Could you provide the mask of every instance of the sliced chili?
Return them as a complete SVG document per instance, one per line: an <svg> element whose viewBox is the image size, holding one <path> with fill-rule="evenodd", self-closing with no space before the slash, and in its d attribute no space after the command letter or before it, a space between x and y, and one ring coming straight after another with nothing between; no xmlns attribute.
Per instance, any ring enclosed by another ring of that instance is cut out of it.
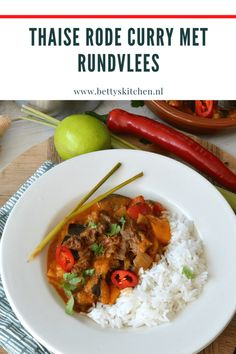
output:
<svg viewBox="0 0 236 354"><path fill-rule="evenodd" d="M134 287L138 284L139 280L137 275L134 273L130 271L122 270L117 270L113 272L111 276L111 280L114 285L120 289L123 289L129 287Z"/></svg>
<svg viewBox="0 0 236 354"><path fill-rule="evenodd" d="M67 246L59 245L56 249L56 261L59 266L65 271L68 272L71 270L75 263L75 260L72 253L69 248L65 247Z"/></svg>
<svg viewBox="0 0 236 354"><path fill-rule="evenodd" d="M195 103L195 112L198 116L206 118L211 118L213 115L214 101L212 100L196 100Z"/></svg>

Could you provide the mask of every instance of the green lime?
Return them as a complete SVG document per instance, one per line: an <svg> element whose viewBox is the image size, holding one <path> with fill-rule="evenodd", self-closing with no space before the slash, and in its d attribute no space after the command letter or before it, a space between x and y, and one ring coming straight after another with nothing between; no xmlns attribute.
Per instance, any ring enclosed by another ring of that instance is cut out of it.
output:
<svg viewBox="0 0 236 354"><path fill-rule="evenodd" d="M101 122L97 119L91 116L83 114L75 114L65 118L65 119L60 122L56 129L54 137L54 141L55 147L60 157L65 160L82 154L90 152L99 150L108 149L111 147L111 138L108 130L106 126Z"/></svg>

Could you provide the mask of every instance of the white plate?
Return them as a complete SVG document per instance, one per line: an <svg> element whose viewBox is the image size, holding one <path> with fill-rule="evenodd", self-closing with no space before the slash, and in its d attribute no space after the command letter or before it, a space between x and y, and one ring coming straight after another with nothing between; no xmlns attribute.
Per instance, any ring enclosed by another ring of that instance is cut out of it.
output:
<svg viewBox="0 0 236 354"><path fill-rule="evenodd" d="M108 150L89 154L67 161L52 169L34 183L18 202L9 218L2 238L1 261L3 284L10 303L17 316L28 331L50 350L57 353L70 354L76 353L91 354L131 354L155 353L171 354L175 353L188 354L197 352L214 339L224 328L234 314L236 299L236 217L223 198L209 182L191 169L169 158L146 152L126 150ZM103 329L85 316L77 315L72 317L65 314L63 303L46 281L46 249L34 262L28 263L27 258L34 248L55 223L61 219L91 187L107 173L118 161L123 163L122 167L110 178L97 194L101 193L143 170L146 175L120 191L121 194L133 195L142 194L148 198L164 201L179 209L193 220L203 240L207 256L209 275L209 279L200 297L177 316L175 320L167 324L154 328L124 329Z"/></svg>

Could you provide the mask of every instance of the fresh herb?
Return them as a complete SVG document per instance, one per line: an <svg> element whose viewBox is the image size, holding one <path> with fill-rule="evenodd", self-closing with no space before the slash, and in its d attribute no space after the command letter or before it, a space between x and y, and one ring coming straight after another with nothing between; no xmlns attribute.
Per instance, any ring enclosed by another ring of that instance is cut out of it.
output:
<svg viewBox="0 0 236 354"><path fill-rule="evenodd" d="M63 289L65 293L68 298L68 300L66 304L65 310L67 314L72 315L73 313L74 302L74 298L72 292L73 291L77 288L78 281L77 276L75 273L64 273L63 275L64 281L61 286Z"/></svg>
<svg viewBox="0 0 236 354"><path fill-rule="evenodd" d="M68 298L68 300L66 304L65 310L67 314L72 315L73 313L74 302L74 298L72 292L77 288L80 283L83 285L85 284L86 280L85 278L88 276L92 276L95 272L95 269L91 268L92 269L88 269L84 270L81 276L79 276L75 273L64 273L63 276L64 281L61 285L65 293Z"/></svg>
<svg viewBox="0 0 236 354"><path fill-rule="evenodd" d="M71 280L70 280L69 284L77 286L75 285L78 285L80 283L84 284L85 281L84 280L83 276L79 276L77 277L76 277Z"/></svg>
<svg viewBox="0 0 236 354"><path fill-rule="evenodd" d="M91 248L92 252L93 251L95 255L100 255L104 253L104 249L102 245L100 244L99 244L96 243L92 244L90 248Z"/></svg>
<svg viewBox="0 0 236 354"><path fill-rule="evenodd" d="M78 286L67 283L63 283L61 286L63 289L66 295L69 297L72 291L74 291L77 287Z"/></svg>
<svg viewBox="0 0 236 354"><path fill-rule="evenodd" d="M93 268L89 269L87 269L83 271L83 276L90 276L94 275L95 271L95 269Z"/></svg>
<svg viewBox="0 0 236 354"><path fill-rule="evenodd" d="M67 272L69 273L64 273L63 275L63 279L67 282L71 282L69 281L73 279L78 276L77 275L76 273L71 273Z"/></svg>
<svg viewBox="0 0 236 354"><path fill-rule="evenodd" d="M182 274L186 276L188 279L192 279L194 278L194 274L193 272L189 267L185 266L184 266L182 270Z"/></svg>
<svg viewBox="0 0 236 354"><path fill-rule="evenodd" d="M72 315L73 313L74 302L74 298L71 292L69 298L69 299L66 304L65 310L67 314Z"/></svg>
<svg viewBox="0 0 236 354"><path fill-rule="evenodd" d="M55 236L62 228L67 222L69 218L70 220L78 214L78 208L81 214L81 212L83 212L93 205L104 199L108 196L115 193L118 190L132 182L143 176L144 175L143 171L116 186L108 191L97 197L91 201L85 204L83 204L85 199L87 200L94 192L95 188L97 190L99 184L100 187L109 174L110 177L111 173L111 172L101 180L88 194L78 205L80 205L80 207L78 206L66 217L55 226L45 237L38 245L30 256L29 261L33 260L44 248ZM114 173L114 167L112 170L113 170ZM120 164L116 164L119 165L120 167Z"/></svg>
<svg viewBox="0 0 236 354"><path fill-rule="evenodd" d="M97 228L97 224L92 220L90 220L88 224L88 227L92 229L96 229Z"/></svg>
<svg viewBox="0 0 236 354"><path fill-rule="evenodd" d="M132 100L131 102L131 106L135 108L142 107L144 106L144 101L140 100Z"/></svg>
<svg viewBox="0 0 236 354"><path fill-rule="evenodd" d="M83 276L79 276L75 273L64 273L63 277L65 281L62 285L62 288L65 290L71 290L71 291L75 290L78 284L80 283L84 284L84 280Z"/></svg>
<svg viewBox="0 0 236 354"><path fill-rule="evenodd" d="M124 226L126 222L126 220L124 216L122 216L119 221L121 225L121 229L123 230L124 228Z"/></svg>
<svg viewBox="0 0 236 354"><path fill-rule="evenodd" d="M121 230L121 226L118 224L111 224L110 227L110 229L108 233L106 234L109 236L113 236L118 234Z"/></svg>

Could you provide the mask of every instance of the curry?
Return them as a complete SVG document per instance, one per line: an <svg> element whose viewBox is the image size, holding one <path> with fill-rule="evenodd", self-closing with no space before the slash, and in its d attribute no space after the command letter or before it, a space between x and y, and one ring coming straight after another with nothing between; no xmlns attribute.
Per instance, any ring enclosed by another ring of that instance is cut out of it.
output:
<svg viewBox="0 0 236 354"><path fill-rule="evenodd" d="M215 119L222 118L236 118L236 101L226 101L200 100L190 101L184 100L186 101L180 100L170 100L166 102L171 106L183 112L200 117L207 118Z"/></svg>
<svg viewBox="0 0 236 354"><path fill-rule="evenodd" d="M129 287L133 288L139 284L139 268L147 269L160 260L171 237L170 228L165 209L160 203L144 199L142 195L133 199L119 195L111 195L76 216L65 224L49 247L47 274L48 280L55 288L66 304L66 311L71 314L73 310L80 312L86 312L98 302L113 305L123 289Z"/></svg>

